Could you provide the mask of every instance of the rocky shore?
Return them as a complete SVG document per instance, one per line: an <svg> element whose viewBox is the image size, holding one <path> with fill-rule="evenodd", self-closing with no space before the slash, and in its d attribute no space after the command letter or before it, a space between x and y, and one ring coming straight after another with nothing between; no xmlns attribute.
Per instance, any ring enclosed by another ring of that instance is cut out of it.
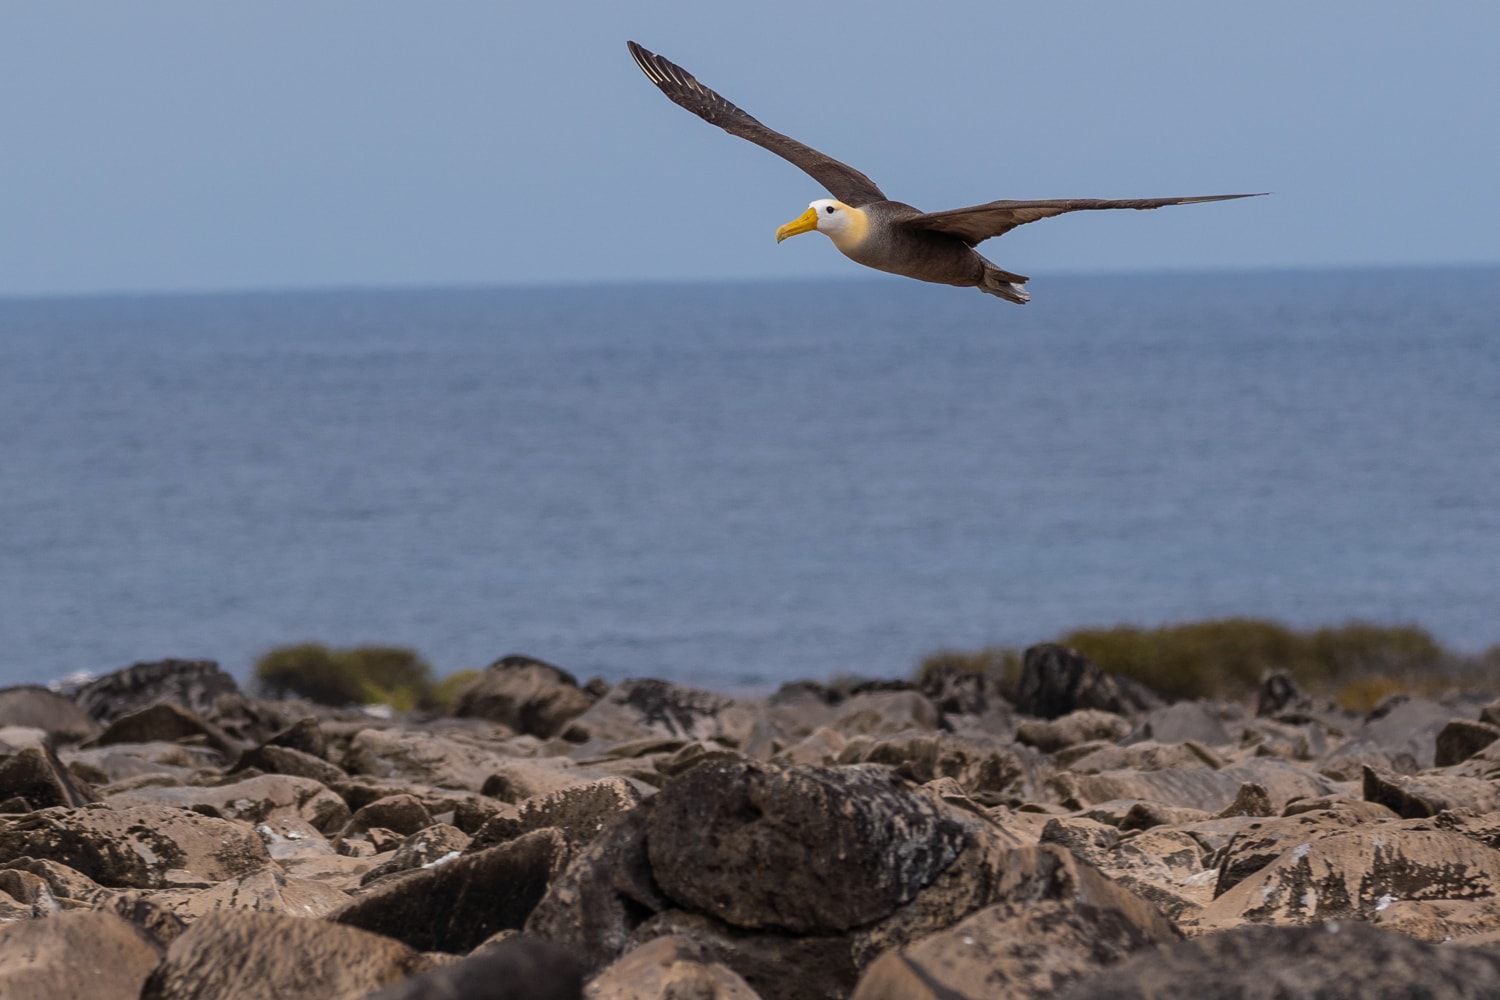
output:
<svg viewBox="0 0 1500 1000"><path fill-rule="evenodd" d="M515 655L490 666L444 717L385 719L293 701L257 701L208 661L140 663L61 695L34 686L0 690L0 998L38 998L590 1000L976 1000L986 998L1500 997L1500 703L1394 696L1363 716L1302 694L1284 673L1266 676L1257 703L1167 702L1061 646L1028 649L1019 686L956 669L925 672L920 683L790 684L767 698L742 699L653 680L581 684L563 669Z"/></svg>

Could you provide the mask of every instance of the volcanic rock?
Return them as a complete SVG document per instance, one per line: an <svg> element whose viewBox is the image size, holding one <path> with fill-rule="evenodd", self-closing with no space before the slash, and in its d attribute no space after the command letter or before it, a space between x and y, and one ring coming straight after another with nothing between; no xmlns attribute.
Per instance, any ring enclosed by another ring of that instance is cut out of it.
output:
<svg viewBox="0 0 1500 1000"><path fill-rule="evenodd" d="M1143 686L1108 674L1082 654L1070 648L1052 644L1029 647L1024 653L1023 670L1016 697L1016 709L1021 713L1047 719L1055 719L1079 709L1096 709L1127 715L1161 706L1162 700Z"/></svg>

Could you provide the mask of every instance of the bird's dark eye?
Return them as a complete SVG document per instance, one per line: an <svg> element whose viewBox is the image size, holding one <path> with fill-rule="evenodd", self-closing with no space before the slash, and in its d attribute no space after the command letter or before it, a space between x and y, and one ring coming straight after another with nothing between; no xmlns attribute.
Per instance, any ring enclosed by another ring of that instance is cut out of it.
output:
<svg viewBox="0 0 1500 1000"><path fill-rule="evenodd" d="M825 212L828 214L833 214L835 210L834 206L825 206Z"/></svg>

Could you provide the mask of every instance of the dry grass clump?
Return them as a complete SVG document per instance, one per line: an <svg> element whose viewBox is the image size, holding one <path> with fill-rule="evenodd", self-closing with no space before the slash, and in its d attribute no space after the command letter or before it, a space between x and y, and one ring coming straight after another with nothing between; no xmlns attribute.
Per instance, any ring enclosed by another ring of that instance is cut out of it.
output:
<svg viewBox="0 0 1500 1000"><path fill-rule="evenodd" d="M1332 697L1352 710L1366 711L1386 695L1400 691L1436 695L1456 689L1500 691L1500 644L1478 657L1465 657L1446 649L1423 629L1409 625L1390 626L1359 622L1304 631L1265 619L1229 618L1145 628L1131 625L1075 629L1053 640L1076 649L1110 672L1133 679L1172 699L1239 698L1253 694L1266 670L1285 669L1307 690ZM990 674L1013 684L1020 671L1021 653L1004 646L971 651L943 650L930 655L918 667L918 681L931 672L955 667Z"/></svg>

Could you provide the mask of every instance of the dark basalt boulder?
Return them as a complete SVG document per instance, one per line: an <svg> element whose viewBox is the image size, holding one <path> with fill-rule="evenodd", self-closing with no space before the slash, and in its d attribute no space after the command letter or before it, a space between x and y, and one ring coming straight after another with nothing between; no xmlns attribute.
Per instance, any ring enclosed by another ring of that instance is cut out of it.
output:
<svg viewBox="0 0 1500 1000"><path fill-rule="evenodd" d="M238 694L239 688L233 677L220 669L213 660L167 660L139 663L116 671L87 683L73 692L73 701L93 718L105 723L163 701L172 702L208 718L218 697Z"/></svg>
<svg viewBox="0 0 1500 1000"><path fill-rule="evenodd" d="M1096 709L1127 715L1162 707L1165 703L1158 695L1138 683L1108 674L1091 660L1074 649L1054 644L1041 644L1027 649L1024 654L1022 676L1017 688L1016 709L1023 714L1046 719L1054 719L1081 709Z"/></svg>
<svg viewBox="0 0 1500 1000"><path fill-rule="evenodd" d="M455 701L452 715L462 718L481 718L501 723L517 732L548 738L561 735L571 720L589 709L596 698L578 685L575 677L567 671L546 662L522 655L509 655L490 665L483 674L460 693Z"/></svg>
<svg viewBox="0 0 1500 1000"><path fill-rule="evenodd" d="M1500 954L1487 949L1432 945L1357 921L1336 921L1305 927L1242 927L1139 953L1133 958L1079 982L1062 994L1062 1000L1317 1000L1356 998L1363 1000L1478 1000L1500 996Z"/></svg>
<svg viewBox="0 0 1500 1000"><path fill-rule="evenodd" d="M362 1000L581 1000L584 970L565 948L534 937L518 935L479 948L463 960L436 968L393 984L367 996Z"/></svg>
<svg viewBox="0 0 1500 1000"><path fill-rule="evenodd" d="M32 810L57 806L75 807L98 801L98 796L89 784L76 776L60 761L50 742L44 740L9 754L0 746L0 801L20 797Z"/></svg>
<svg viewBox="0 0 1500 1000"><path fill-rule="evenodd" d="M837 933L881 919L914 897L956 859L966 844L966 829L932 799L914 793L885 768L858 766L835 769L779 766L743 760L709 762L668 783L656 796L647 836L651 871L663 892L680 905L746 929L776 929L808 934Z"/></svg>
<svg viewBox="0 0 1500 1000"><path fill-rule="evenodd" d="M392 937L420 950L465 954L498 931L521 928L552 881L571 859L574 851L559 830L538 830L513 841L421 869L375 887L329 917L331 921Z"/></svg>
<svg viewBox="0 0 1500 1000"><path fill-rule="evenodd" d="M241 747L230 736L217 726L205 720L192 711L172 702L163 701L114 718L92 743L99 746L124 743L172 742L195 739L228 755L236 754Z"/></svg>

